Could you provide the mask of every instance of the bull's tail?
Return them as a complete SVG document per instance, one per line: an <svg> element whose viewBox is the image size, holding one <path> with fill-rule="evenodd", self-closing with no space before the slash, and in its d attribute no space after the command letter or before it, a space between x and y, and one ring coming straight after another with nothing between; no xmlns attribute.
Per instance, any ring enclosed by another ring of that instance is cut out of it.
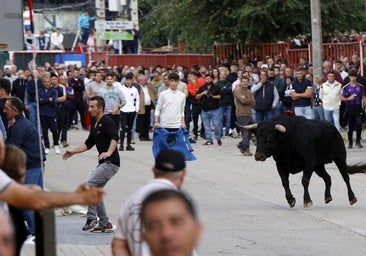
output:
<svg viewBox="0 0 366 256"><path fill-rule="evenodd" d="M351 165L352 166L347 165L347 173L349 174L364 173L365 175L366 171L366 164L362 164L358 163L359 164Z"/></svg>

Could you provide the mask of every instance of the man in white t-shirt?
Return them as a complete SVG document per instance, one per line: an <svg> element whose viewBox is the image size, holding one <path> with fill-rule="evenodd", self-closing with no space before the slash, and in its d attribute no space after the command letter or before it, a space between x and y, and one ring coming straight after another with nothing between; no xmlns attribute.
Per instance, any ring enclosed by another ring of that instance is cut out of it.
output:
<svg viewBox="0 0 366 256"><path fill-rule="evenodd" d="M118 219L118 226L112 242L112 251L113 255L129 255L133 256L146 255L150 255L145 243L142 242L141 235L141 231L140 214L141 204L146 197L153 192L160 190L167 189L176 190L182 186L186 172L185 167L186 167L184 155L181 152L169 149L164 149L156 156L155 165L152 170L154 175L154 179L150 181L139 189L127 199L120 211Z"/></svg>
<svg viewBox="0 0 366 256"><path fill-rule="evenodd" d="M64 51L65 50L63 44L64 36L61 32L61 30L60 28L56 28L56 31L52 33L50 38L51 46L51 50L60 50Z"/></svg>

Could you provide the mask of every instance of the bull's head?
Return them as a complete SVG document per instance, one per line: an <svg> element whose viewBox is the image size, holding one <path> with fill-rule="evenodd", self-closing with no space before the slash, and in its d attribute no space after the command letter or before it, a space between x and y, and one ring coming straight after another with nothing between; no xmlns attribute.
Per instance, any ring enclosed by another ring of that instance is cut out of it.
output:
<svg viewBox="0 0 366 256"><path fill-rule="evenodd" d="M280 124L275 123L270 121L265 121L258 124L247 125L245 126L237 124L240 128L245 129L251 130L256 129L257 142L257 146L255 156L256 161L265 161L269 157L271 157L276 150L278 150L279 143L280 143L278 138L280 133L286 133L286 127Z"/></svg>

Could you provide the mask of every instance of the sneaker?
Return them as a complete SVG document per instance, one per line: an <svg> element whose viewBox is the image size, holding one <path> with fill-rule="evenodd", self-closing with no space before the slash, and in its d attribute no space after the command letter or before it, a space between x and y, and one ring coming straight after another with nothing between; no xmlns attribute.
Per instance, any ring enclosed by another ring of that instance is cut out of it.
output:
<svg viewBox="0 0 366 256"><path fill-rule="evenodd" d="M68 147L69 145L70 144L66 141L63 141L62 143L63 147Z"/></svg>
<svg viewBox="0 0 366 256"><path fill-rule="evenodd" d="M222 141L221 140L217 140L218 145L221 146L222 145Z"/></svg>
<svg viewBox="0 0 366 256"><path fill-rule="evenodd" d="M211 141L207 141L202 145L213 145L213 142Z"/></svg>
<svg viewBox="0 0 366 256"><path fill-rule="evenodd" d="M131 146L132 145L127 145L126 147L126 151L133 151L136 149Z"/></svg>
<svg viewBox="0 0 366 256"><path fill-rule="evenodd" d="M97 220L94 220L88 219L82 229L84 231L86 231L94 229L97 225L98 224Z"/></svg>
<svg viewBox="0 0 366 256"><path fill-rule="evenodd" d="M48 154L50 150L49 148L45 148L45 154Z"/></svg>
<svg viewBox="0 0 366 256"><path fill-rule="evenodd" d="M54 149L56 153L56 154L60 154L60 149L59 145L55 145L54 148Z"/></svg>
<svg viewBox="0 0 366 256"><path fill-rule="evenodd" d="M253 155L250 151L249 149L245 149L247 150L243 150L242 153L244 156L252 156Z"/></svg>
<svg viewBox="0 0 366 256"><path fill-rule="evenodd" d="M190 138L189 137L189 142L192 144L196 143L196 141L194 139Z"/></svg>
<svg viewBox="0 0 366 256"><path fill-rule="evenodd" d="M359 143L357 143L354 145L358 148L363 148L362 144L358 142Z"/></svg>
<svg viewBox="0 0 366 256"><path fill-rule="evenodd" d="M89 231L91 232L102 232L102 233L107 231L108 232L113 230L113 226L110 222L104 226L99 225L99 224L94 227L94 228Z"/></svg>
<svg viewBox="0 0 366 256"><path fill-rule="evenodd" d="M121 145L120 144L119 151L124 151L124 147L125 146Z"/></svg>

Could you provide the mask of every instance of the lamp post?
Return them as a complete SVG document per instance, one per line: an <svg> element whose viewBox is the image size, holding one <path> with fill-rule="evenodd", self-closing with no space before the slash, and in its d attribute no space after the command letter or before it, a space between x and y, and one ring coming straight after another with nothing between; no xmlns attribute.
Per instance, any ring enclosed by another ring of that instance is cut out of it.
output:
<svg viewBox="0 0 366 256"><path fill-rule="evenodd" d="M313 68L313 74L314 78L317 75L322 75L322 32L321 11L321 7L320 0L310 0L311 12L311 19L312 41L312 50L313 56L312 60Z"/></svg>

